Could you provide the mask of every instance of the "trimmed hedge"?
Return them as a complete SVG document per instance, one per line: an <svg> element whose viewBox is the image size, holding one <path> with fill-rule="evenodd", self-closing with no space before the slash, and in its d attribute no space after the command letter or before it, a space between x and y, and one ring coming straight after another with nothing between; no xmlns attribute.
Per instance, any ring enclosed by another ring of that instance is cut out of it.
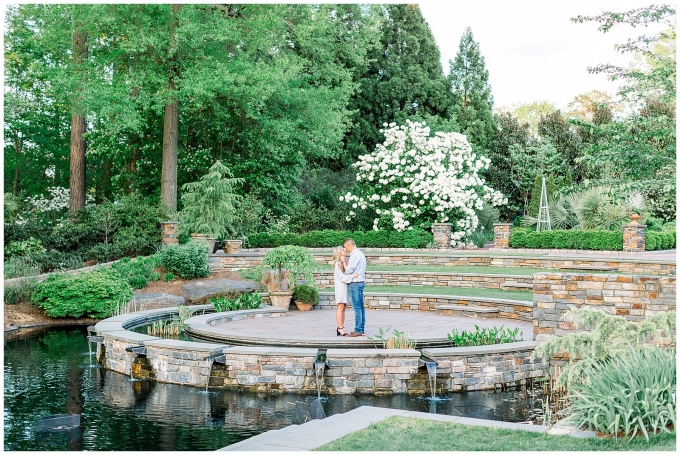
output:
<svg viewBox="0 0 680 455"><path fill-rule="evenodd" d="M598 250L619 251L623 249L623 233L619 231L591 230L556 230L535 232L535 230L528 228L513 228L510 236L509 243L512 248L531 248L554 249L583 249Z"/></svg>
<svg viewBox="0 0 680 455"><path fill-rule="evenodd" d="M419 229L415 229L401 232L380 230L376 231L357 232L329 230L319 231L313 231L303 234L278 234L260 233L248 235L248 245L252 248L273 248L285 245L292 245L310 248L330 248L342 245L345 240L350 237L354 239L358 247L363 248L425 248L433 239L432 233Z"/></svg>
<svg viewBox="0 0 680 455"><path fill-rule="evenodd" d="M646 236L645 243L645 249L649 251L656 250L662 250L671 249L676 247L676 230L670 230L668 231L646 231L645 236Z"/></svg>

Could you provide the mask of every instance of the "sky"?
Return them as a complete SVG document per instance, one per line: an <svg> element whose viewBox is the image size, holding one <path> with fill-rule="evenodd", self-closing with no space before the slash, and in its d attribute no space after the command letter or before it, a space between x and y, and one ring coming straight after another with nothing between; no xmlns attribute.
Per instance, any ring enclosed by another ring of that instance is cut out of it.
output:
<svg viewBox="0 0 680 455"><path fill-rule="evenodd" d="M608 81L605 75L588 74L587 67L604 63L627 66L631 56L618 54L613 47L639 35L656 33L664 27L633 27L627 24L617 25L606 34L597 30L598 24L594 22L572 23L569 18L579 15L598 15L605 11L619 12L650 5L655 2L636 0L466 0L435 1L426 0L419 3L423 15L430 27L440 50L445 74L449 72L449 61L455 58L461 37L466 27L470 27L484 57L494 100L494 105L498 107L539 100L548 100L563 109L576 95L597 89L614 94L618 87L616 82Z"/></svg>

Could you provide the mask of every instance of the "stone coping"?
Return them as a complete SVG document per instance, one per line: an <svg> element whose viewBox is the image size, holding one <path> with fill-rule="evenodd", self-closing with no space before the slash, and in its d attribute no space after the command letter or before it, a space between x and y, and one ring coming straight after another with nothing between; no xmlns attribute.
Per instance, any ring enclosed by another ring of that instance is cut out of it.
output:
<svg viewBox="0 0 680 455"><path fill-rule="evenodd" d="M532 341L520 341L522 342L506 343L493 345L481 346L459 347L422 349L422 355L435 359L439 357L468 356L474 355L497 354L533 349L542 344L542 342Z"/></svg>
<svg viewBox="0 0 680 455"><path fill-rule="evenodd" d="M399 357L397 358L412 357L418 358L422 355L420 352L414 349L328 349L326 353L327 358L386 358Z"/></svg>
<svg viewBox="0 0 680 455"><path fill-rule="evenodd" d="M223 344L205 343L199 342L176 340L164 339L156 338L158 339L145 341L143 346L149 347L176 350L191 351L195 351L213 353L222 353L223 350L230 346Z"/></svg>
<svg viewBox="0 0 680 455"><path fill-rule="evenodd" d="M366 256L422 256L451 258L460 257L488 257L504 259L524 259L575 260L598 261L609 262L613 261L622 262L672 264L676 264L676 260L668 260L651 258L647 259L644 255L658 254L660 252L624 253L618 251L564 250L546 250L539 252L521 249L490 249L475 253L474 250L466 250L443 252L439 249L375 249L367 248L362 250ZM274 248L261 249L242 249L238 254L227 254L219 251L214 254L208 254L209 257L242 257L247 256L262 257ZM329 248L306 248L312 253L322 253L326 256L333 255ZM625 256L615 256L619 254L635 255L635 257ZM610 256L603 258L597 257L598 255ZM669 253L676 250L663 250Z"/></svg>
<svg viewBox="0 0 680 455"><path fill-rule="evenodd" d="M531 275L496 274L478 273L468 273L470 272L463 273L452 271L441 272L439 271L391 271L375 270L371 269L366 271L366 275L377 274L385 274L401 276L403 275L408 276L424 275L429 276L449 276L472 277L506 278L519 279L524 279L531 278ZM332 275L334 271L330 270L325 270L317 273ZM401 266L405 268L409 266ZM493 266L496 267L503 267L501 266Z"/></svg>
<svg viewBox="0 0 680 455"><path fill-rule="evenodd" d="M434 298L462 300L473 302L488 302L502 304L508 304L520 306L533 307L533 301L524 301L505 299L478 297L460 295L417 293L411 293L407 294L399 293L375 292L364 292L364 296L405 297L403 298L415 297ZM325 291L318 294L323 295L334 296L334 292L329 292Z"/></svg>
<svg viewBox="0 0 680 455"><path fill-rule="evenodd" d="M368 406L362 406L341 414L336 414L321 420L312 420L300 425L291 425L278 430L271 430L232 445L219 449L219 451L310 451L336 440L351 433L365 429L372 424L377 423L393 416L431 420L473 426L479 426L553 434L567 434L573 437L586 437L591 438L596 436L595 432L589 431L580 431L574 428L564 429L560 432L556 432L548 426L526 424L446 415Z"/></svg>
<svg viewBox="0 0 680 455"><path fill-rule="evenodd" d="M289 348L281 347L268 347L246 346L234 346L223 350L223 354L246 355L279 356L292 357L317 357L318 353L318 349L302 348L293 347Z"/></svg>
<svg viewBox="0 0 680 455"><path fill-rule="evenodd" d="M159 340L162 338L154 336L125 330L120 331L111 331L101 332L103 337L105 335L106 337L114 340L119 341L130 343L136 343L143 344L147 341Z"/></svg>
<svg viewBox="0 0 680 455"><path fill-rule="evenodd" d="M240 310L216 313L205 314L203 315L193 316L185 321L185 325L197 325L204 324L211 325L216 321L229 316L235 316L253 314L284 313L288 313L287 309L272 306L269 305L264 308L253 309L249 310ZM208 305L212 308L214 306ZM262 295L268 295L267 293Z"/></svg>

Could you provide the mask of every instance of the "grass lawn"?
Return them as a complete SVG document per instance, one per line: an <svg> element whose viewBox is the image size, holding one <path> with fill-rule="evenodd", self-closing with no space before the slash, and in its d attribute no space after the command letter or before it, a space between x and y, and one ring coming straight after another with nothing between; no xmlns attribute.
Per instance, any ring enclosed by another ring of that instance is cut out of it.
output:
<svg viewBox="0 0 680 455"><path fill-rule="evenodd" d="M373 293L377 292L384 293L411 294L420 295L425 294L448 295L470 297L478 297L506 299L525 301L533 301L533 291L507 290L480 288L453 287L425 286L374 286L370 285L365 287L364 293ZM334 289L331 287L318 290L322 292L330 292Z"/></svg>
<svg viewBox="0 0 680 455"><path fill-rule="evenodd" d="M567 270L549 269L509 267L475 266L428 266L424 265L420 266L400 265L367 265L367 272L417 272L440 273L463 273L484 274L513 275L531 276L535 273L579 273L583 272L590 273L622 274L617 271L607 271L581 270L571 269ZM329 265L323 265L322 270L326 272L331 272L333 268Z"/></svg>
<svg viewBox="0 0 680 455"><path fill-rule="evenodd" d="M320 451L676 451L676 433L651 436L649 443L642 437L636 438L628 444L627 439L579 439L569 436L553 436L541 433L470 426L395 416L348 435L316 449Z"/></svg>

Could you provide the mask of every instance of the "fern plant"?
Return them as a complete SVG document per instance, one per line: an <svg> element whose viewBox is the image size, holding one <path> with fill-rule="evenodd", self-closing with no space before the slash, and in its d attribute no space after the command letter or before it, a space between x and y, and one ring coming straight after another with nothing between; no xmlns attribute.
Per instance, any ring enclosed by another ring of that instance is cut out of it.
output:
<svg viewBox="0 0 680 455"><path fill-rule="evenodd" d="M210 168L208 173L203 176L196 182L188 183L182 186L183 193L181 197L184 208L180 215L180 230L185 234L195 233L202 234L214 234L220 237L231 234L233 230L232 225L237 204L241 197L233 192L236 185L243 182L243 178L233 178L229 169L218 160Z"/></svg>
<svg viewBox="0 0 680 455"><path fill-rule="evenodd" d="M563 386L570 382L581 380L588 368L597 363L614 358L628 352L631 346L645 346L649 347L655 344L675 344L675 338L672 334L676 327L676 311L660 313L644 321L640 324L628 321L624 317L611 315L599 310L590 308L572 309L564 315L565 320L574 322L576 326L587 330L560 337L556 337L537 347L535 351L536 356L546 361L558 354L569 353L569 362L564 367L556 383L557 386Z"/></svg>

